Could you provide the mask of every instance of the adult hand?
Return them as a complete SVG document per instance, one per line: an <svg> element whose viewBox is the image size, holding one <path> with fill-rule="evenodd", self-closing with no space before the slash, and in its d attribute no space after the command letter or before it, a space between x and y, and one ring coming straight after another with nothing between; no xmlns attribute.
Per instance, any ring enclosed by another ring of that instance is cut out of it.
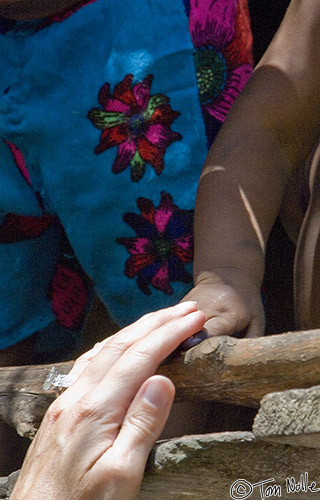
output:
<svg viewBox="0 0 320 500"><path fill-rule="evenodd" d="M202 328L204 323L204 314L197 310L196 302L185 302L173 307L146 315L135 323L97 345L93 350L79 358L71 372L76 378L75 382L49 407L35 439L29 449L19 478L10 500L20 500L28 498L35 500L132 500L137 493L143 476L146 461L151 448L163 429L174 398L174 386L170 380L162 376L153 375L159 364L182 342Z"/></svg>
<svg viewBox="0 0 320 500"><path fill-rule="evenodd" d="M264 311L261 298L260 285L253 282L251 278L241 271L233 269L219 269L219 274L207 273L187 295L184 300L193 300L197 301L199 308L204 312L206 317L205 330L208 336L214 336L225 335L247 337L258 337L264 335L265 325ZM191 342L188 340L185 344Z"/></svg>

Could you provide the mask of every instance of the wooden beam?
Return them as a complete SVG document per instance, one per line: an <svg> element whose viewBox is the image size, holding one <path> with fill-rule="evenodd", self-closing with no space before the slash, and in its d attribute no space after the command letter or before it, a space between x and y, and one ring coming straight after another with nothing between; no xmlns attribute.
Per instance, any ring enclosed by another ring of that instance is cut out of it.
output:
<svg viewBox="0 0 320 500"><path fill-rule="evenodd" d="M208 339L198 346L184 353L181 353L159 368L158 372L170 377L176 385L178 401L197 399L224 402L247 406L258 407L260 401L265 394L296 388L305 388L320 384L320 329L307 331L288 333L254 339L239 339L228 337L218 337ZM0 368L0 417L16 428L19 434L32 437L36 430L46 409L55 396L51 393L43 393L42 386L51 365L31 366ZM55 364L61 373L68 373L74 362Z"/></svg>
<svg viewBox="0 0 320 500"><path fill-rule="evenodd" d="M16 429L19 435L26 437L33 438L36 432L39 427L46 410L56 397L56 393L43 391L43 384L48 373L52 365L31 365L29 366L7 367L0 368L0 418ZM53 365L63 374L68 373L73 365L73 361L65 363L60 363Z"/></svg>
<svg viewBox="0 0 320 500"><path fill-rule="evenodd" d="M185 353L171 363L160 367L159 372L170 377L174 382L177 388L177 400L200 399L230 403L254 407L258 407L263 396L271 392L276 392L294 388L305 388L320 384L320 329L312 330L286 333L253 339L238 339L225 336L211 338Z"/></svg>

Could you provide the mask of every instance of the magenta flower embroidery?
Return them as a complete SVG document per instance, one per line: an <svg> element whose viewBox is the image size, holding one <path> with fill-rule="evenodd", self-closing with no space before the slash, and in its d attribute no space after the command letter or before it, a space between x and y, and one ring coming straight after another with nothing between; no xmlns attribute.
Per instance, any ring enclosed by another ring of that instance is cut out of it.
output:
<svg viewBox="0 0 320 500"><path fill-rule="evenodd" d="M60 225L61 235L61 255L54 272L48 293L48 298L52 304L52 309L58 324L64 327L75 330L80 328L84 319L89 300L87 280L72 250L62 227L56 216L46 213L44 209L44 204L39 192L34 192L43 215L36 215L38 216L16 214L10 213L6 214L0 226L0 244L11 244L20 242L40 236L54 223ZM8 146L12 154L15 163L25 181L32 189L32 183L23 154L16 145L8 141L4 141Z"/></svg>
<svg viewBox="0 0 320 500"><path fill-rule="evenodd" d="M181 135L171 130L170 126L180 113L172 110L168 97L162 94L151 95L150 91L153 78L150 74L142 82L132 85L133 75L127 74L123 80L115 86L111 95L109 83L104 84L99 92L98 99L101 108L95 108L89 111L88 116L95 127L101 130L100 142L95 149L95 153L99 154L112 147L117 147L117 155L112 166L113 173L120 173L130 165L132 181L138 181L143 177L146 164L150 164L154 169L157 175L160 175L164 167L164 157L167 147L173 142L181 139Z"/></svg>
<svg viewBox="0 0 320 500"><path fill-rule="evenodd" d="M190 0L190 33L196 50L194 54L200 101L207 126L212 127L209 122L211 117L221 124L224 120L231 106L245 85L252 72L253 63L252 50L252 38L249 21L249 14L246 0L217 0L213 2L206 0Z"/></svg>
<svg viewBox="0 0 320 500"><path fill-rule="evenodd" d="M171 282L180 281L186 283L192 282L192 276L185 270L185 265L193 260L193 210L180 210L173 202L170 194L162 191L160 205L156 208L150 200L142 197L138 198L137 205L142 214L130 213L124 214L123 219L136 233L136 237L128 238L118 238L117 242L125 246L130 255L129 259L126 261L124 274L129 278L137 278L137 285L144 294L151 295L150 285L168 295L173 293Z"/></svg>
<svg viewBox="0 0 320 500"><path fill-rule="evenodd" d="M0 244L10 244L20 242L26 240L35 238L44 233L52 224L56 222L56 217L50 214L45 213L41 197L39 193L35 192L36 197L40 208L43 213L37 216L20 214L9 213L5 214L0 225ZM32 183L23 154L20 150L14 143L4 140L8 147L11 153L16 166L26 183L32 188Z"/></svg>

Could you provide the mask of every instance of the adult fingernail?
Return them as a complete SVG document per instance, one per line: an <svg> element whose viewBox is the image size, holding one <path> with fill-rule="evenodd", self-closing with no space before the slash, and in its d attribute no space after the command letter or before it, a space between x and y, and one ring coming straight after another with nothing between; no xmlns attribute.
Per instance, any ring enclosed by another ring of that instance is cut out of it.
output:
<svg viewBox="0 0 320 500"><path fill-rule="evenodd" d="M159 408L163 408L168 405L169 400L169 396L163 385L159 379L152 379L148 384L145 390L143 397L150 403L155 406Z"/></svg>

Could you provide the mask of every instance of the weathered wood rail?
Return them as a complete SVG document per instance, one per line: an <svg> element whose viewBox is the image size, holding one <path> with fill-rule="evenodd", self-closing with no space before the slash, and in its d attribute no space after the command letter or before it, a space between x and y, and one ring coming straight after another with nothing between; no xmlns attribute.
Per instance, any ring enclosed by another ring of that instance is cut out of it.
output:
<svg viewBox="0 0 320 500"><path fill-rule="evenodd" d="M199 500L217 500L231 498L230 490L238 479L242 478L244 487L253 489L251 496L253 500L262 498L259 486L250 486L265 480L269 481L263 488L278 487L270 493L280 492L282 498L290 500L293 491L288 486L306 489L299 490L305 500L313 498L314 492L307 487L320 488L319 462L320 458L320 329L311 331L288 333L256 339L238 339L227 337L212 338L161 366L158 371L168 376L176 383L178 401L196 399L225 402L257 408L261 404L251 432L225 432L183 437L157 443L150 457L138 500L181 500L187 497ZM0 368L0 417L15 427L20 435L33 437L49 404L54 400L56 394L44 392L42 386L51 365ZM0 479L0 499L9 499L17 474ZM68 373L73 365L72 361L55 365L61 373Z"/></svg>
<svg viewBox="0 0 320 500"><path fill-rule="evenodd" d="M306 388L320 384L320 329L302 332L292 332L254 339L239 339L228 337L219 337L208 339L198 346L182 354L159 368L159 372L170 377L176 385L178 401L194 399L224 402L247 406L258 407L261 400L267 393L300 388ZM53 394L44 392L42 386L51 365L8 367L0 368L0 417L15 428L20 435L32 437L35 433L47 408L54 398ZM73 363L73 361L56 365L61 373L68 373Z"/></svg>

